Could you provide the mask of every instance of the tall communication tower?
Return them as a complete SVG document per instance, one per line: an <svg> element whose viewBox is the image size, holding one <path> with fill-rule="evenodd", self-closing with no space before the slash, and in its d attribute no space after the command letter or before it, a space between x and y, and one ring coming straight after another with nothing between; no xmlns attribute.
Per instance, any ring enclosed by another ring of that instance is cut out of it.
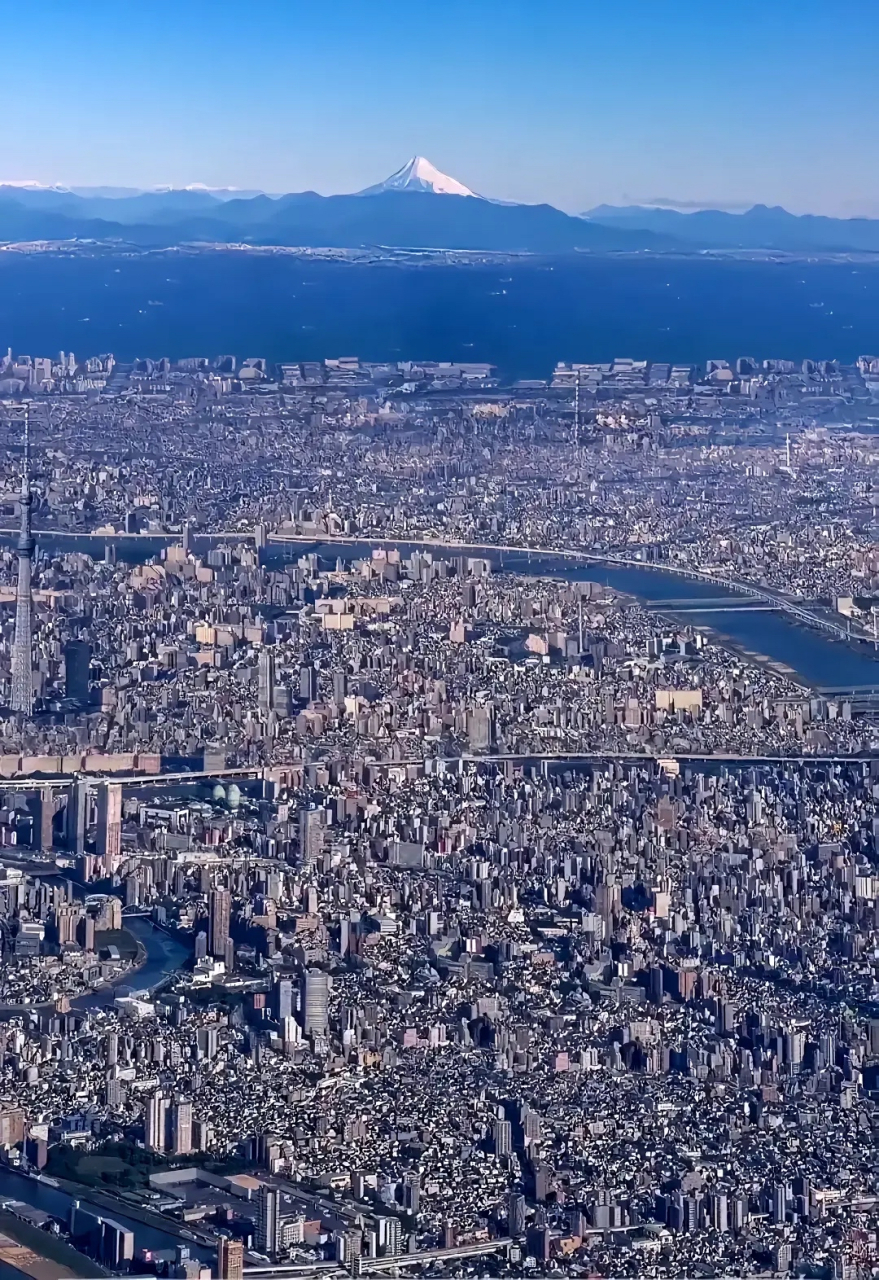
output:
<svg viewBox="0 0 879 1280"><path fill-rule="evenodd" d="M580 371L578 368L576 372L575 391L574 414L574 444L575 450L579 450L580 438Z"/></svg>
<svg viewBox="0 0 879 1280"><path fill-rule="evenodd" d="M12 691L11 708L23 718L30 716L33 710L32 638L33 628L33 610L31 580L34 544L31 527L32 496L30 482L29 441L29 413L26 405L23 412L24 429L24 455L19 502L20 506L20 532L17 546L18 564L15 628L12 655Z"/></svg>

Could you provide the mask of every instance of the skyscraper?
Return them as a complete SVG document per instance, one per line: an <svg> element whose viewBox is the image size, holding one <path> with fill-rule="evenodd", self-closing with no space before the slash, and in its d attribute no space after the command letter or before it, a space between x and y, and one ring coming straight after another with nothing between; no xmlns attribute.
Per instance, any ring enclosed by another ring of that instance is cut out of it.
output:
<svg viewBox="0 0 879 1280"><path fill-rule="evenodd" d="M508 1234L513 1237L517 1237L523 1235L525 1231L526 1213L526 1200L524 1194L517 1192L511 1192L508 1197L507 1211L508 1221Z"/></svg>
<svg viewBox="0 0 879 1280"><path fill-rule="evenodd" d="M89 698L91 647L86 641L73 639L64 646L65 678L65 693L68 698L80 703L86 703Z"/></svg>
<svg viewBox="0 0 879 1280"><path fill-rule="evenodd" d="M50 787L41 787L37 793L28 801L28 808L33 817L33 828L32 847L45 851L51 850L53 845L53 821L55 809L54 796Z"/></svg>
<svg viewBox="0 0 879 1280"><path fill-rule="evenodd" d="M303 862L310 864L316 862L322 853L324 841L324 810L319 808L302 809L299 812L299 831L300 855Z"/></svg>
<svg viewBox="0 0 879 1280"><path fill-rule="evenodd" d="M65 838L68 850L77 855L82 855L85 848L85 839L88 822L89 796L89 783L85 777L77 777L69 788L65 813Z"/></svg>
<svg viewBox="0 0 879 1280"><path fill-rule="evenodd" d="M172 1115L172 1146L174 1155L186 1155L192 1152L192 1103L183 1099L177 1099Z"/></svg>
<svg viewBox="0 0 879 1280"><path fill-rule="evenodd" d="M275 661L274 656L270 649L264 648L259 652L258 667L258 704L260 711L266 714L272 710L274 702L275 684Z"/></svg>
<svg viewBox="0 0 879 1280"><path fill-rule="evenodd" d="M274 1013L277 1021L282 1022L287 1018L291 1017L294 1011L294 985L291 979L282 977L276 982L273 992Z"/></svg>
<svg viewBox="0 0 879 1280"><path fill-rule="evenodd" d="M167 1146L166 1133L168 1102L161 1090L157 1090L147 1098L145 1120L145 1144L148 1150L159 1152L164 1152Z"/></svg>
<svg viewBox="0 0 879 1280"><path fill-rule="evenodd" d="M405 1174L402 1181L403 1197L403 1206L410 1214L417 1215L420 1207L420 1174L416 1169Z"/></svg>
<svg viewBox="0 0 879 1280"><path fill-rule="evenodd" d="M512 1123L505 1119L496 1119L493 1125L493 1143L495 1155L506 1156L510 1154L513 1148L512 1139Z"/></svg>
<svg viewBox="0 0 879 1280"><path fill-rule="evenodd" d="M32 599L31 582L34 545L31 529L31 514L32 498L29 473L29 444L27 411L25 411L24 461L20 495L20 535L18 541L18 579L16 601L16 615L12 659L12 710L24 717L31 716L33 709L32 632Z"/></svg>
<svg viewBox="0 0 879 1280"><path fill-rule="evenodd" d="M279 1193L276 1189L263 1184L260 1188L257 1199L256 1243L259 1251L269 1257L274 1256L277 1252L279 1240Z"/></svg>
<svg viewBox="0 0 879 1280"><path fill-rule="evenodd" d="M113 875L121 856L122 802L122 786L118 783L105 781L100 784L98 791L97 816L97 838L96 842L97 854L101 862L101 874L105 876Z"/></svg>
<svg viewBox="0 0 879 1280"><path fill-rule="evenodd" d="M230 935L231 903L231 895L229 891L223 888L216 888L211 891L209 902L208 941L208 950L211 955L222 960L225 956L225 947Z"/></svg>
<svg viewBox="0 0 879 1280"><path fill-rule="evenodd" d="M321 970L314 968L308 968L303 977L302 1004L302 1023L304 1032L325 1035L328 1028L329 975Z"/></svg>

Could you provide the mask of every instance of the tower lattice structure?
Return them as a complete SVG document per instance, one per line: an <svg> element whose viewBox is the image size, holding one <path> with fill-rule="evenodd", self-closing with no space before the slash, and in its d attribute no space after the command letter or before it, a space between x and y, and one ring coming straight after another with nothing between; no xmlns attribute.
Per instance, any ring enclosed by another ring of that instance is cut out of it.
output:
<svg viewBox="0 0 879 1280"><path fill-rule="evenodd" d="M32 638L33 633L32 566L34 547L31 524L32 495L30 481L28 414L25 408L24 421L24 460L19 501L20 509L20 532L17 545L18 567L15 626L12 656L12 710L24 717L31 715L33 710Z"/></svg>

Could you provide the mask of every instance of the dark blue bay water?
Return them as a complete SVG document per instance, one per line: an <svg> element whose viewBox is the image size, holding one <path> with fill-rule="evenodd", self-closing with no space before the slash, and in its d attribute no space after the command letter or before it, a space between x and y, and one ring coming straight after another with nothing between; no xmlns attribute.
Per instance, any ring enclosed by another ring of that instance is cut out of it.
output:
<svg viewBox="0 0 879 1280"><path fill-rule="evenodd" d="M846 360L879 348L879 263L741 261L694 257L577 257L491 265L410 267L327 262L223 252L189 255L165 253L130 258L116 255L88 258L0 253L0 346L36 354L70 350L83 354L112 351L119 357L213 355L224 352L278 359L315 359L334 354L355 354L365 359L427 358L489 360L510 377L547 377L557 360L601 360L624 354L654 360L699 362L717 356L835 357Z"/></svg>

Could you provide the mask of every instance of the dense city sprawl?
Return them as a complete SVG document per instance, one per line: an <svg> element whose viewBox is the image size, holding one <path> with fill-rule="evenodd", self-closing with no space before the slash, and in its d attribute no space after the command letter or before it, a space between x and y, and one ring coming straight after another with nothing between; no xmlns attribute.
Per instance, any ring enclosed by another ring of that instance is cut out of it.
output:
<svg viewBox="0 0 879 1280"><path fill-rule="evenodd" d="M0 1200L113 1271L238 1279L247 1267L300 1266L315 1274L698 1276L789 1274L833 1279L871 1273L879 1196L879 666L874 659L879 598L879 361L715 360L704 369L632 361L558 366L549 379L508 386L490 365L338 360L273 367L261 359L115 360L10 355L0 365L0 703ZM730 636L733 615L773 619L795 638L785 657ZM826 655L826 679L808 679L796 666L797 636ZM658 599L619 584L630 569L666 584Z"/></svg>

